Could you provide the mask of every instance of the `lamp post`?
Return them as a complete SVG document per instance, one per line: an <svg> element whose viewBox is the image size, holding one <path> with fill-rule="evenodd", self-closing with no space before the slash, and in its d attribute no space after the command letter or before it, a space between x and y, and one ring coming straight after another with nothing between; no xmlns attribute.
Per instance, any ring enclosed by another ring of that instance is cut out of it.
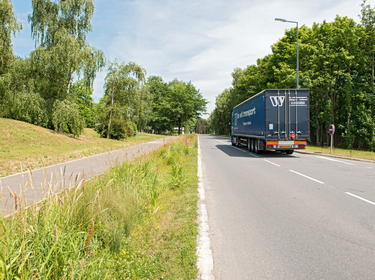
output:
<svg viewBox="0 0 375 280"><path fill-rule="evenodd" d="M296 35L296 88L299 89L299 53L298 36L298 22L296 21L290 21L285 19L279 18L275 18L275 21L278 21L290 23L295 23L297 28Z"/></svg>

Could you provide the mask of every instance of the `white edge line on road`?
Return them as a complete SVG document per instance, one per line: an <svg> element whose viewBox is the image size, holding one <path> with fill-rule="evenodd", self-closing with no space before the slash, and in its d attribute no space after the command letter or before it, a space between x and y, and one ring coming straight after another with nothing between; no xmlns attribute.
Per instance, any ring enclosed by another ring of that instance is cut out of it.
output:
<svg viewBox="0 0 375 280"><path fill-rule="evenodd" d="M347 195L351 196L363 201L373 205L375 205L375 202L371 201L357 195L353 194L349 192L345 192Z"/></svg>
<svg viewBox="0 0 375 280"><path fill-rule="evenodd" d="M291 172L306 178L311 180L320 184L325 184L325 183L319 180L315 179L311 177L301 173L294 170L288 170Z"/></svg>
<svg viewBox="0 0 375 280"><path fill-rule="evenodd" d="M280 167L280 165L268 160L264 159L264 161L269 163L275 166Z"/></svg>
<svg viewBox="0 0 375 280"><path fill-rule="evenodd" d="M317 156L317 158L319 158L331 161L336 162L342 163L347 165L354 166L355 164L339 160L335 159L322 156Z"/></svg>
<svg viewBox="0 0 375 280"><path fill-rule="evenodd" d="M214 280L213 269L213 258L210 243L208 217L207 209L205 199L205 193L203 181L203 174L200 145L199 136L198 137L198 190L199 194L198 209L199 213L198 214L199 233L198 237L197 254L198 257L197 264L199 272L199 280Z"/></svg>

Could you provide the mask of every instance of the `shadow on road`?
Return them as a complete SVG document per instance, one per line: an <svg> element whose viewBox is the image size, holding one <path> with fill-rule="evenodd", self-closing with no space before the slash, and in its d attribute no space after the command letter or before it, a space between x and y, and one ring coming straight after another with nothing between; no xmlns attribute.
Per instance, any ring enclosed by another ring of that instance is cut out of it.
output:
<svg viewBox="0 0 375 280"><path fill-rule="evenodd" d="M244 157L256 159L259 158L284 158L293 159L300 158L296 155L288 155L278 152L263 152L259 154L255 154L251 153L245 148L240 148L229 145L222 144L222 145L219 144L215 146L223 152L232 157ZM242 151L238 150L241 149Z"/></svg>

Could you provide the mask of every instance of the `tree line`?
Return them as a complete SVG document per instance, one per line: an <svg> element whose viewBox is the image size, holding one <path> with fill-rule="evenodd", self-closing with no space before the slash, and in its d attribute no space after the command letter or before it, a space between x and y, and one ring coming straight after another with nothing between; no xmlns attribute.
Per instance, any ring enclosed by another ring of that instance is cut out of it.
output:
<svg viewBox="0 0 375 280"><path fill-rule="evenodd" d="M311 27L303 26L299 28L300 70L300 86L306 88L310 88L311 134L311 142L317 145L324 145L328 143L327 126L332 123L336 125L335 144L342 147L375 150L375 8L368 4L366 0L361 3L360 23L356 23L352 18L337 16L333 22L314 23ZM250 65L243 69L237 68L232 73L233 80L230 88L226 89L217 97L214 110L210 116L210 129L217 134L230 134L231 111L234 106L264 89L271 88L295 88L296 50L296 28L291 28L285 32L284 36L272 46L272 53L262 58L258 59L255 65Z"/></svg>
<svg viewBox="0 0 375 280"><path fill-rule="evenodd" d="M14 14L11 0L0 0L0 117L16 119L77 136L81 134L84 127L91 127L96 129L102 137L121 139L135 134L137 130L170 133L176 128L179 133L185 128L191 130L196 119L205 111L206 101L192 83L175 80L167 83L160 77L152 76L147 79L145 69L135 63L107 63L103 52L90 46L87 41L87 35L92 29L91 21L94 11L94 0L32 0L32 13L28 18L31 28L31 35L35 42L35 48L27 58L16 57L13 52L12 38L23 27L18 22ZM108 71L105 79L104 94L98 104L93 101L93 83L98 71L103 70L108 65Z"/></svg>

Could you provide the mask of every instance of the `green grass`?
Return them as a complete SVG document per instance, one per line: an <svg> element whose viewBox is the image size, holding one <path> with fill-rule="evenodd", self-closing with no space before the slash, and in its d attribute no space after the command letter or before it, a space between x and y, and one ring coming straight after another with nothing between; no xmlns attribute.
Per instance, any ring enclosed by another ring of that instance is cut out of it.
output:
<svg viewBox="0 0 375 280"><path fill-rule="evenodd" d="M364 159L371 160L375 160L375 152L367 151L355 150L336 148L334 148L332 154L334 155L347 157ZM329 147L325 147L311 146L310 145L306 147L306 151L311 152L327 154L331 154L330 149Z"/></svg>
<svg viewBox="0 0 375 280"><path fill-rule="evenodd" d="M125 147L139 143L153 140L163 137L158 135L140 133L136 136L123 141L112 140L100 138L98 134L92 129L85 129L83 134L79 138L75 138L40 127L23 122L7 119L0 118L0 177L22 171L82 157L111 150Z"/></svg>
<svg viewBox="0 0 375 280"><path fill-rule="evenodd" d="M150 155L116 168L109 172L75 189L52 198L36 207L27 210L5 220L0 220L0 279L187 279L196 279L197 275L196 263L197 211L197 142L195 136L186 136L169 146L164 147Z"/></svg>

